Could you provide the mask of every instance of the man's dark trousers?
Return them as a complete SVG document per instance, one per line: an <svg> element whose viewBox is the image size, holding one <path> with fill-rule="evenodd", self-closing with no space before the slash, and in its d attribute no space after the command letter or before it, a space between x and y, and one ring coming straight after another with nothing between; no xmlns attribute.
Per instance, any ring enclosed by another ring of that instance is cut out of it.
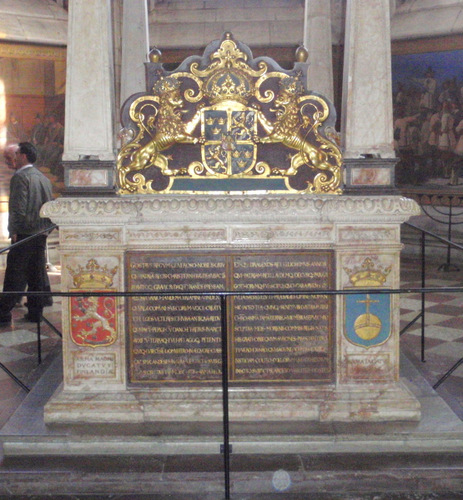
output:
<svg viewBox="0 0 463 500"><path fill-rule="evenodd" d="M13 291L24 291L28 286L28 292L39 291L46 291L47 287L44 279L46 272L46 259L45 252L47 235L41 235L11 249L8 254L3 290L4 292ZM18 295L2 295L0 302L0 321L6 321L11 320L11 312L17 301ZM27 305L29 311L28 315L30 319L35 320L39 319L43 309L43 305L45 301L44 297L40 297L28 294ZM21 241L31 235L17 235L17 241Z"/></svg>

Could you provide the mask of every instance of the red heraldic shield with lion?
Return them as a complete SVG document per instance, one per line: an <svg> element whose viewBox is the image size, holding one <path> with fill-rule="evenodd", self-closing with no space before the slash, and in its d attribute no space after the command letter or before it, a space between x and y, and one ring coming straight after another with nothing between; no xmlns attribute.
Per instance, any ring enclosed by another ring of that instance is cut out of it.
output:
<svg viewBox="0 0 463 500"><path fill-rule="evenodd" d="M71 324L71 337L74 343L80 346L87 346L91 347L106 346L113 344L116 338L117 327L116 320L116 302L115 297L70 297ZM101 291L107 292L106 289Z"/></svg>

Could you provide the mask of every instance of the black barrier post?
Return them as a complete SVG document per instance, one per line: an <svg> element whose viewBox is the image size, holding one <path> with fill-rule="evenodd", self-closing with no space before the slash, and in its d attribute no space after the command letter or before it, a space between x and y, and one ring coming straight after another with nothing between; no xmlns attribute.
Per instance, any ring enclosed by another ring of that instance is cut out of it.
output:
<svg viewBox="0 0 463 500"><path fill-rule="evenodd" d="M422 291L421 296L421 361L425 362L425 312L425 307L426 295ZM424 231L421 234L421 286L423 290L425 288L426 280L426 235Z"/></svg>
<svg viewBox="0 0 463 500"><path fill-rule="evenodd" d="M41 364L42 359L41 340L41 315L40 315L37 321L37 342L38 342L37 346L38 360L38 364Z"/></svg>
<svg viewBox="0 0 463 500"><path fill-rule="evenodd" d="M225 499L230 500L230 456L229 433L228 383L228 345L227 304L227 298L224 294L220 296L221 312L221 321L222 373L223 408L223 446L224 462L225 484Z"/></svg>

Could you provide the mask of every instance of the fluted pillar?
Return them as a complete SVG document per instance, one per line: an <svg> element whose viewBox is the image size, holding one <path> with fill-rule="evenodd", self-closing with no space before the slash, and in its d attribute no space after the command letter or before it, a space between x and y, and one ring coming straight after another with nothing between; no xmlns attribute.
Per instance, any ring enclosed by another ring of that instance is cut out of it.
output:
<svg viewBox="0 0 463 500"><path fill-rule="evenodd" d="M305 0L304 33L304 39L303 44L307 48L308 52L307 89L319 92L332 101L334 96L333 85L332 39L331 32L331 0Z"/></svg>
<svg viewBox="0 0 463 500"><path fill-rule="evenodd" d="M390 29L390 0L347 0L345 46L341 133L345 160L346 188L392 189L394 182L394 166L396 161L393 145L393 127L392 104Z"/></svg>
<svg viewBox="0 0 463 500"><path fill-rule="evenodd" d="M65 172L65 187L67 193L86 194L108 193L114 191L116 149L114 123L115 110L114 93L113 38L112 33L111 0L73 0L69 5L67 64L67 78L65 120L65 135L63 161Z"/></svg>

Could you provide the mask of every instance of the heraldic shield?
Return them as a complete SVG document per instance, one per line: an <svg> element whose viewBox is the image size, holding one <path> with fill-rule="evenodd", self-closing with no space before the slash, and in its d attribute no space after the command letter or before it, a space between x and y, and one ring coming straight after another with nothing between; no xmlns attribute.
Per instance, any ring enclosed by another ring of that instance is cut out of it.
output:
<svg viewBox="0 0 463 500"><path fill-rule="evenodd" d="M70 297L71 326L71 337L73 342L78 345L90 347L107 346L113 344L116 340L117 325L116 302L114 297ZM108 290L100 290L104 292Z"/></svg>
<svg viewBox="0 0 463 500"><path fill-rule="evenodd" d="M307 65L297 53L293 70L285 70L269 57L253 58L250 48L240 42L235 42L230 33L225 33L223 38L210 43L202 56L190 56L175 70L168 72L158 60L146 65L148 94L133 94L123 105L121 120L124 128L121 132L122 147L118 156L118 180L120 194L242 192L278 192L340 194L342 156L338 146L339 136L335 129L336 115L333 105L322 95L306 91Z"/></svg>
<svg viewBox="0 0 463 500"><path fill-rule="evenodd" d="M366 348L375 347L385 343L391 337L391 307L390 296L386 294L353 294L345 296L345 333L346 337L352 344Z"/></svg>
<svg viewBox="0 0 463 500"><path fill-rule="evenodd" d="M256 111L245 107L241 110L207 108L202 111L201 123L204 140L202 147L202 162L210 172L217 175L226 177L243 175L252 170L256 162L257 154L257 147L253 140L257 133Z"/></svg>
<svg viewBox="0 0 463 500"><path fill-rule="evenodd" d="M95 347L108 346L114 343L117 337L117 298L112 296L97 296L100 292L104 293L111 289L114 277L117 271L117 266L111 269L106 265L101 265L94 259L90 259L85 266L79 265L75 267L66 266L72 277L75 288L69 290L77 295L69 297L70 325L70 335L72 340L76 345L88 347ZM79 296L79 292L95 293L95 296Z"/></svg>

